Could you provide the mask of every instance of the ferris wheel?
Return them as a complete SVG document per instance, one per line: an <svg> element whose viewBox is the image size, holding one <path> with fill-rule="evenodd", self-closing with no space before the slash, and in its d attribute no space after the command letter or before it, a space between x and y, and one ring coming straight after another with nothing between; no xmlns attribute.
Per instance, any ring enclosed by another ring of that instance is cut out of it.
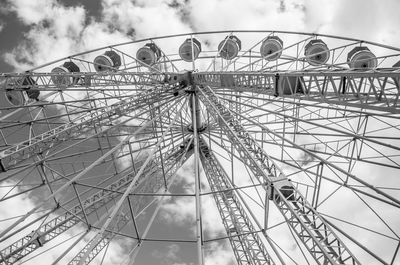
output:
<svg viewBox="0 0 400 265"><path fill-rule="evenodd" d="M115 242L124 248L124 255L112 264L157 264L154 251L173 244L181 250L176 264L212 264L211 254L216 256L216 246L224 246L230 250L235 264L400 264L400 104L400 48L350 38L294 32L272 31L217 31L157 37L113 45L73 55L35 68L23 73L1 74L0 129L0 264L106 264L114 252L110 250ZM167 211L182 202L184 207L174 212ZM48 255L55 257L52 261L42 263Z"/></svg>

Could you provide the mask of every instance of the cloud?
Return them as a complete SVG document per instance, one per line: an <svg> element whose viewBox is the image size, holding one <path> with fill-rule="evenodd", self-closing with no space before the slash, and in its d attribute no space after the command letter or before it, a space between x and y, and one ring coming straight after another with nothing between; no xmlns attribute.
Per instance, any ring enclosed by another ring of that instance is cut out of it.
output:
<svg viewBox="0 0 400 265"><path fill-rule="evenodd" d="M387 0L384 5L379 0L371 0L367 3L362 0L349 1L341 0L337 1L321 0L305 0L304 4L306 9L305 25L308 30L314 32L352 37L357 38L374 41L386 44L397 46L400 40L400 30L393 25L400 25L400 18L395 14L400 8L400 2L396 0Z"/></svg>
<svg viewBox="0 0 400 265"><path fill-rule="evenodd" d="M191 31L189 26L183 23L177 14L177 10L170 6L169 6L167 1L137 1L133 2L129 0L117 1L119 0L103 0L102 4L103 8L102 20L108 25L127 34L131 34L134 32L136 39L144 38L189 32Z"/></svg>
<svg viewBox="0 0 400 265"><path fill-rule="evenodd" d="M387 0L383 6L378 0L371 0L365 5L365 1L357 0L350 3L346 1L308 0L297 1L293 0L251 0L247 1L231 0L214 1L210 0L200 1L170 0L135 1L125 0L102 0L102 12L98 18L87 17L88 12L81 6L65 6L54 0L45 0L37 2L26 0L8 1L4 12L14 12L22 23L31 27L24 41L17 46L13 51L6 53L5 60L19 71L71 54L102 46L129 40L133 38L137 39L195 31L243 29L269 29L312 32L341 35L359 38L397 45L400 39L400 30L393 26L400 23L400 19L395 13L400 7L400 3L395 0ZM380 19L383 17L391 17L391 19ZM353 15L359 13L364 15L358 16Z"/></svg>
<svg viewBox="0 0 400 265"><path fill-rule="evenodd" d="M34 2L26 0L18 0L14 1L7 1L7 6L8 10L16 13L21 22L25 24L25 25L36 24L43 20L47 15L48 11L54 7L55 1L51 0L46 0Z"/></svg>
<svg viewBox="0 0 400 265"><path fill-rule="evenodd" d="M228 244L226 240L223 244L215 242L210 243L207 247L207 248L205 256L205 264L210 265L229 265L236 264L233 253L229 244Z"/></svg>
<svg viewBox="0 0 400 265"><path fill-rule="evenodd" d="M180 249L179 245L175 244L171 244L163 249L164 250L155 250L150 254L154 257L160 260L160 264L163 265L183 264L181 263L176 263L181 261L181 260L178 255Z"/></svg>
<svg viewBox="0 0 400 265"><path fill-rule="evenodd" d="M285 5L285 11L277 14L276 10L280 7L280 1L273 1L267 6L263 0L252 0L248 2L228 0L199 2L195 1L177 1L155 0L151 1L109 0L103 0L101 16L95 19L87 17L87 13L83 6L67 7L54 0L46 0L36 3L26 0L18 0L16 1L9 1L7 7L9 12L14 12L23 24L31 26L29 31L25 35L25 40L18 45L14 50L5 54L4 59L18 71L26 70L32 67L66 56L79 52L115 43L125 42L133 38L137 39L196 31L213 30L217 29L222 30L235 28L240 29L265 29L267 25L274 25L278 28L293 29L300 29L303 18L303 11L296 6L292 1L287 1ZM214 19L205 19L210 17Z"/></svg>
<svg viewBox="0 0 400 265"><path fill-rule="evenodd" d="M13 50L5 54L5 60L19 71L26 70L31 67L39 65L72 53L75 45L83 28L85 17L85 10L81 7L65 7L52 0L48 0L36 2L21 0L9 2L9 9L16 13L19 19L26 25L30 25L31 29L25 34L25 39Z"/></svg>
<svg viewBox="0 0 400 265"><path fill-rule="evenodd" d="M285 1L285 7L282 13L282 1L272 1L254 0L246 1L228 0L216 1L208 0L206 1L194 1L190 2L190 18L198 30L222 30L239 29L258 30L256 29L298 30L303 29L302 24L304 14L300 6L302 1ZM213 18L211 19L204 19L206 18Z"/></svg>
<svg viewBox="0 0 400 265"><path fill-rule="evenodd" d="M189 197L180 197L182 198L175 199L167 203L163 204L162 209L162 216L169 224L184 225L193 224L195 215L195 203L193 198Z"/></svg>
<svg viewBox="0 0 400 265"><path fill-rule="evenodd" d="M125 42L131 39L128 36L116 30L110 30L105 23L101 23L95 22L92 18L87 25L86 10L81 6L67 7L54 0L39 1L38 3L24 0L18 0L9 4L9 10L15 12L20 20L25 24L31 26L29 31L25 35L25 39L15 48L4 55L5 61L14 67L18 71L22 71L76 53L120 42Z"/></svg>

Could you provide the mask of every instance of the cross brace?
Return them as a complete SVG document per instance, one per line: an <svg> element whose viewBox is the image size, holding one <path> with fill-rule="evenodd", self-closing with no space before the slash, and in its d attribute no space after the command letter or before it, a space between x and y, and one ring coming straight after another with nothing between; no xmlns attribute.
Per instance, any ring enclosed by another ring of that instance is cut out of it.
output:
<svg viewBox="0 0 400 265"><path fill-rule="evenodd" d="M201 72L193 74L196 85L210 86L216 89L227 89L240 92L247 92L264 94L276 97L293 97L305 100L315 101L325 103L357 107L361 109L371 109L385 112L396 113L400 113L399 97L400 97L400 70L394 70L392 71L339 71L303 72L289 72L265 73L243 72L236 73L230 72Z"/></svg>
<svg viewBox="0 0 400 265"><path fill-rule="evenodd" d="M200 139L201 160L208 181L210 186L228 236L237 261L240 265L249 264L260 265L271 264L275 264L264 245L259 236L256 232L250 220L233 190L231 184L229 183L227 174L218 162L215 156L208 147L205 141L201 137Z"/></svg>
<svg viewBox="0 0 400 265"><path fill-rule="evenodd" d="M199 98L206 106L210 114L218 121L221 128L225 133L243 161L253 173L260 183L264 184L270 199L273 201L290 226L308 250L318 264L348 264L354 265L360 263L352 254L318 213L306 200L300 192L292 184L258 144L243 127L226 106L222 104L210 87L203 87L200 91Z"/></svg>
<svg viewBox="0 0 400 265"><path fill-rule="evenodd" d="M31 253L43 245L77 224L81 222L84 218L83 209L89 215L121 195L120 193L132 180L135 176L135 172L129 169L120 173L120 178L100 191L92 195L82 202L84 209L79 204L62 214L42 225L34 234L30 234L22 238L0 251L0 264L12 264ZM151 183L153 188L163 184L163 178L160 173L160 168L161 158L157 155L152 162L147 167L144 173L135 185L137 188L144 181ZM182 155L182 150L178 145L165 153L163 160L167 169L169 167L168 176L179 169L178 160ZM135 161L135 169L143 165L143 161ZM137 205L142 208L143 204L138 200ZM144 187L150 186L146 184Z"/></svg>
<svg viewBox="0 0 400 265"><path fill-rule="evenodd" d="M84 132L99 126L108 124L112 121L117 119L126 114L139 109L150 104L160 103L161 99L165 98L168 90L160 89L150 89L126 101L121 102L99 109L77 118L75 121L67 123L52 129L46 132L31 138L27 141L16 144L0 152L0 159L1 171L6 171L11 167L31 157L44 152L56 144L62 142L66 141L80 135Z"/></svg>

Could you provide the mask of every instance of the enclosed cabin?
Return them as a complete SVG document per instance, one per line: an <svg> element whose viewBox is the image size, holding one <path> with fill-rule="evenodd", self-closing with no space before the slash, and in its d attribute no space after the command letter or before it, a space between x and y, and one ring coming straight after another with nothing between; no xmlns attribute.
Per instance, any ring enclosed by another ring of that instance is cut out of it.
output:
<svg viewBox="0 0 400 265"><path fill-rule="evenodd" d="M22 91L11 89L6 89L5 96L7 100L11 105L16 106L23 106L26 100Z"/></svg>
<svg viewBox="0 0 400 265"><path fill-rule="evenodd" d="M277 190L281 191L280 192L286 200L290 201L294 201L295 199L295 190L293 186L289 183L288 185L280 185L278 181L277 183L274 183L273 186L271 193L269 197L270 200L273 200L279 203L281 201L281 197L278 193Z"/></svg>
<svg viewBox="0 0 400 265"><path fill-rule="evenodd" d="M354 48L348 53L347 60L348 64L351 69L364 70L373 69L377 67L378 62L376 56L370 51L368 47L363 46L359 46Z"/></svg>
<svg viewBox="0 0 400 265"><path fill-rule="evenodd" d="M201 143L200 144L200 149L201 153L206 157L204 158L209 158L211 154L209 149L207 145L203 142ZM203 128L201 127L198 129L200 130Z"/></svg>
<svg viewBox="0 0 400 265"><path fill-rule="evenodd" d="M235 58L238 54L241 49L241 41L236 36L232 35L229 35L231 36L227 36L223 41L222 40L218 46L219 55L223 58L227 60L231 60Z"/></svg>
<svg viewBox="0 0 400 265"><path fill-rule="evenodd" d="M141 48L137 51L136 55L136 59L141 62L147 65L151 66L157 63L160 59L162 55L161 49L155 44L153 43L147 43Z"/></svg>
<svg viewBox="0 0 400 265"><path fill-rule="evenodd" d="M193 142L192 138L187 137L187 139L186 137L180 145L180 149L183 150L185 150L187 147L189 152L191 150L192 150L194 146L194 142ZM190 146L188 147L188 146L190 142Z"/></svg>
<svg viewBox="0 0 400 265"><path fill-rule="evenodd" d="M295 199L295 189L292 184L290 179L286 178L287 177L280 173L279 177L275 178L268 188L267 192L268 196L269 199L277 202L281 202L281 197L282 197L289 201L294 201ZM279 195L281 194L282 196Z"/></svg>
<svg viewBox="0 0 400 265"><path fill-rule="evenodd" d="M238 232L236 228L237 227L230 227L228 230L228 234L232 236L238 234Z"/></svg>
<svg viewBox="0 0 400 265"><path fill-rule="evenodd" d="M94 60L94 65L96 72L113 71L117 70L121 65L121 59L120 55L116 52L112 50L111 51L107 51L102 55L97 56Z"/></svg>
<svg viewBox="0 0 400 265"><path fill-rule="evenodd" d="M188 38L183 42L179 48L179 55L181 59L187 62L191 62L197 59L201 51L201 44L197 39L193 38Z"/></svg>
<svg viewBox="0 0 400 265"><path fill-rule="evenodd" d="M53 83L54 84L58 86L67 86L75 84L79 81L79 77L64 76L66 75L63 74L70 73L78 73L80 72L80 68L73 62L69 61L66 61L62 66L56 67L50 72L57 75L52 75L51 79Z"/></svg>
<svg viewBox="0 0 400 265"><path fill-rule="evenodd" d="M233 199L233 190L226 190L223 192L224 196L224 197L226 200Z"/></svg>
<svg viewBox="0 0 400 265"><path fill-rule="evenodd" d="M279 59L282 54L283 46L283 42L279 37L275 36L268 36L262 43L260 49L260 53L263 58L268 61L275 61L275 60Z"/></svg>
<svg viewBox="0 0 400 265"><path fill-rule="evenodd" d="M38 101L39 99L40 91L34 88L37 84L35 80L29 75L16 79L13 83L4 84L6 92L5 93L6 98L9 103L14 106L23 106L28 99L32 99Z"/></svg>
<svg viewBox="0 0 400 265"><path fill-rule="evenodd" d="M315 66L319 66L325 64L326 64L330 57L330 52L328 46L323 41L319 39L315 39L308 42L305 47L304 52L305 59L310 65Z"/></svg>

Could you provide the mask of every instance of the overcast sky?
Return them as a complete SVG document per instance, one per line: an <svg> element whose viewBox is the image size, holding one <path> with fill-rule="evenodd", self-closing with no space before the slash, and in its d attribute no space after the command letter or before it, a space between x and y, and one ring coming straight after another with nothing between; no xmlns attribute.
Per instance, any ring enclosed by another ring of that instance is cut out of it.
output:
<svg viewBox="0 0 400 265"><path fill-rule="evenodd" d="M23 71L44 63L79 52L111 44L151 37L181 33L206 31L240 29L281 30L322 33L363 39L394 46L400 47L400 0L226 0L101 0L97 1L93 0L80 1L76 0L0 0L0 72ZM185 246L171 245L169 246L155 247L151 255L154 261L159 261L166 265L185 265L188 259L182 258L182 250ZM181 211L194 202L183 200L177 203L168 202L164 207L163 221L176 223L180 226L193 219L193 213ZM209 264L225 265L230 264L232 255L226 245L211 245L208 257ZM221 224L213 226L216 220L211 218L203 221L210 227L208 233L215 235L222 229ZM118 256L122 251L120 246L114 245L111 250L116 258L107 262L121 262ZM184 174L179 181L184 185L193 184ZM29 201L22 201L26 208L20 211L27 212ZM205 199L204 205L212 204L211 200Z"/></svg>

